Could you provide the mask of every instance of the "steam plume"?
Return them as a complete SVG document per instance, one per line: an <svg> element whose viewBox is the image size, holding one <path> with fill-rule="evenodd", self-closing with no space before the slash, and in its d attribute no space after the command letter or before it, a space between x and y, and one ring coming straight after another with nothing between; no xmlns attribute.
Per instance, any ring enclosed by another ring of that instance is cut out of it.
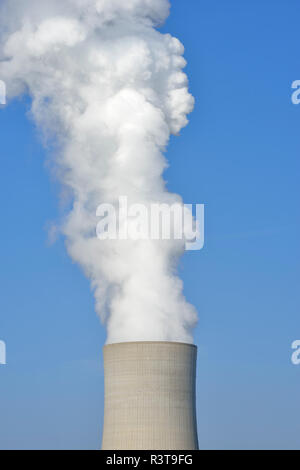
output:
<svg viewBox="0 0 300 470"><path fill-rule="evenodd" d="M165 20L169 13L169 0L4 0L0 14L1 41L0 58L0 77L7 82L9 98L28 92L32 98L32 116L46 137L56 138L54 164L61 181L71 191L73 204L62 225L70 257L81 265L91 282L96 301L96 308L108 331L108 342L147 340L193 341L191 333L196 320L195 309L184 299L182 283L176 273L176 264L183 251L183 241L99 241L95 235L97 206L102 202L116 204L119 195L127 195L129 201L143 203L147 206L153 202L183 203L180 197L167 192L162 176L167 164L163 154L171 134L177 134L187 123L187 115L193 109L193 99L187 88L187 77L182 71L185 65L183 46L177 39L156 30L155 26Z"/></svg>

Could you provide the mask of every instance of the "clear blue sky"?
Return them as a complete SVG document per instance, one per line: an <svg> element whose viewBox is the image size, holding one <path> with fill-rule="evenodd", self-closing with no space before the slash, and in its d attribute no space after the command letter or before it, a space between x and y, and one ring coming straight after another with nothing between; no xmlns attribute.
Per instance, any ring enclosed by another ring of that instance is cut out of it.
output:
<svg viewBox="0 0 300 470"><path fill-rule="evenodd" d="M299 250L300 228L299 206L300 106L291 104L291 83L300 78L299 44L300 40L300 5L298 0L188 0L173 0L171 16L162 30L177 36L185 44L191 90L196 99L196 108L180 138L172 138L168 151L171 166L165 174L170 190L181 193L186 203L206 203L206 243L203 251L187 253L180 267L188 299L195 304L200 313L195 341L199 348L197 391L200 447L206 449L289 448L300 449L300 367L291 364L291 342L300 338ZM7 342L8 366L0 366L0 449L19 449L95 449L100 447L103 412L103 375L101 350L105 340L105 332L94 312L93 300L88 282L66 254L63 239L50 246L47 242L47 225L59 216L56 183L49 178L45 155L33 125L25 117L30 103L27 98L0 109L1 155L0 188L1 233L0 254L0 339Z"/></svg>

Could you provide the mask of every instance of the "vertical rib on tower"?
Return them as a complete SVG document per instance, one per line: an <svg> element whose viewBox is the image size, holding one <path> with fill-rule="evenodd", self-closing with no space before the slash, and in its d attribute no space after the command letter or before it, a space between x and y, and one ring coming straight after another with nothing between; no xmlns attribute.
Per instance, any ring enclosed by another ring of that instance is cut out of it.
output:
<svg viewBox="0 0 300 470"><path fill-rule="evenodd" d="M105 405L102 450L192 450L198 449L196 418L196 409L195 388L197 347L190 344L171 342L132 342L106 345L104 349Z"/></svg>

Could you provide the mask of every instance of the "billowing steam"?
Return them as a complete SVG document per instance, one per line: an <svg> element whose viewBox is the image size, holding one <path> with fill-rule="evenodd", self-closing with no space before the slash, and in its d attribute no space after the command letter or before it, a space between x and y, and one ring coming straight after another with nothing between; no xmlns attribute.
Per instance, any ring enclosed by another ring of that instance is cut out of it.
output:
<svg viewBox="0 0 300 470"><path fill-rule="evenodd" d="M156 30L155 26L165 20L169 13L169 0L3 0L0 14L1 43L0 58L0 78L6 82L10 98L25 93L32 97L32 115L45 137L55 141L54 164L62 184L72 193L72 207L61 227L66 238L68 251L73 260L80 264L91 281L96 301L96 309L108 330L108 342L149 340L192 341L191 332L196 320L196 311L183 297L182 284L176 273L177 262L183 251L183 241L119 240L99 241L94 233L97 223L96 210L100 203L116 203L120 195L126 195L129 201L148 205L154 202L182 203L179 196L168 193L162 175L167 163L163 154L171 134L177 134L187 123L186 115L192 111L193 99L187 89L187 77L182 71L185 65L182 45L177 39Z"/></svg>

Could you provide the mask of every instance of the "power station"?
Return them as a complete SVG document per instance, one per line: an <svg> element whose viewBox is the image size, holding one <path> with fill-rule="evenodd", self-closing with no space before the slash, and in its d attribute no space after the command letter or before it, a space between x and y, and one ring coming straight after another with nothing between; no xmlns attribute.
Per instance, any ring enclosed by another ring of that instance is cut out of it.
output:
<svg viewBox="0 0 300 470"><path fill-rule="evenodd" d="M196 371L197 349L195 345L173 342L126 342L106 345L103 350L104 358L105 393L104 421L102 450L198 450L196 415Z"/></svg>

